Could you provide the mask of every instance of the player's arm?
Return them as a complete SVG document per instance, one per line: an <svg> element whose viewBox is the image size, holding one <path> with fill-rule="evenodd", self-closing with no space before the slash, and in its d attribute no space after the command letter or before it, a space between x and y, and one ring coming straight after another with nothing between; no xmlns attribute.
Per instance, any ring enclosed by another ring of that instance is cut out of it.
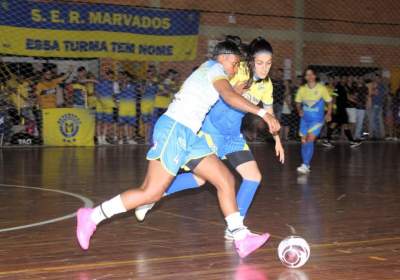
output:
<svg viewBox="0 0 400 280"><path fill-rule="evenodd" d="M279 159L279 160L283 165L285 158L284 148L283 148L279 133L274 133L272 134L275 141L275 149L276 155ZM263 104L264 108L268 111L266 112L272 115L275 116L273 110L273 106Z"/></svg>
<svg viewBox="0 0 400 280"><path fill-rule="evenodd" d="M251 113L259 116L263 118L263 119L268 125L271 132L272 133L278 132L280 129L280 124L273 115L267 113L265 109L261 109L257 106L253 104L238 94L234 90L227 79L218 79L213 82L213 87L217 90L224 101L234 108L239 110L245 112Z"/></svg>
<svg viewBox="0 0 400 280"><path fill-rule="evenodd" d="M333 104L331 94L330 96L329 92L325 86L324 89L322 93L322 97L327 104L327 111L325 116L325 120L328 122L330 122L332 119L332 112Z"/></svg>
<svg viewBox="0 0 400 280"><path fill-rule="evenodd" d="M302 106L302 88L299 88L296 94L295 99L296 109L298 113L299 116L302 117L303 117L304 113Z"/></svg>

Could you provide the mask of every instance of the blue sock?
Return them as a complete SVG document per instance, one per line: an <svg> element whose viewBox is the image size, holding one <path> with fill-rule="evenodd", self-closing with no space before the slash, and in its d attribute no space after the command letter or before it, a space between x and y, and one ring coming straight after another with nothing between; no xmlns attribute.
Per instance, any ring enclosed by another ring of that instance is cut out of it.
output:
<svg viewBox="0 0 400 280"><path fill-rule="evenodd" d="M237 196L237 202L240 214L243 217L245 217L252 202L255 194L260 183L259 181L252 181L244 179L243 180L238 191Z"/></svg>
<svg viewBox="0 0 400 280"><path fill-rule="evenodd" d="M310 163L313 156L314 148L314 142L307 142L302 144L301 151L303 162L305 165L310 166Z"/></svg>
<svg viewBox="0 0 400 280"><path fill-rule="evenodd" d="M195 188L199 186L192 173L184 173L178 175L171 184L167 190L165 194L168 195L187 189Z"/></svg>

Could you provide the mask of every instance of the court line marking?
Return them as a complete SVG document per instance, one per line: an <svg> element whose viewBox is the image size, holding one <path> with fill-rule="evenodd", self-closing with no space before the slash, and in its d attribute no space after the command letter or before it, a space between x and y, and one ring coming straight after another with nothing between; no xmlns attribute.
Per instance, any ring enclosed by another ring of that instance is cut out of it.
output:
<svg viewBox="0 0 400 280"><path fill-rule="evenodd" d="M230 252L225 251L221 252L216 252L197 254L189 255L185 255L170 257L164 257L144 259L129 260L117 261L111 261L88 263L48 267L32 268L16 270L6 271L0 271L0 276L17 274L24 273L39 273L52 272L56 271L65 270L64 272L75 271L81 269L86 269L88 270L98 268L116 267L124 265L131 265L148 262L151 263L159 263L167 261L176 260L199 258L217 257L222 256L236 255L237 254L233 251ZM400 235L395 237L378 239L355 241L319 244L311 245L310 248L320 248L339 247L351 245L371 243L378 243L380 242L400 240ZM277 248L269 248L265 249L260 249L256 252L268 252L275 251Z"/></svg>
<svg viewBox="0 0 400 280"><path fill-rule="evenodd" d="M59 193L65 195L74 197L80 200L84 203L84 207L92 207L93 205L93 201L86 197L75 193L64 191L53 189L48 189L41 187L34 187L19 185L4 184L0 184L0 189L1 187L12 188L16 188L29 189ZM76 216L76 212L75 212L63 216L34 223L18 226L0 229L0 233L18 230L35 227L57 222L72 218Z"/></svg>

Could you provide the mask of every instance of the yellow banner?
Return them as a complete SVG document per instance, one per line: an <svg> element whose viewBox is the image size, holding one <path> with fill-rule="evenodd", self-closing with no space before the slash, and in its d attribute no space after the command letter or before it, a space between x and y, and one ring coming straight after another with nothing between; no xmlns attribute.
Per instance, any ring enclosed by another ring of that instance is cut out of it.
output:
<svg viewBox="0 0 400 280"><path fill-rule="evenodd" d="M45 109L42 111L43 117L43 139L45 145L54 146L94 146L95 121L94 116L89 110L72 108L57 108L53 109Z"/></svg>
<svg viewBox="0 0 400 280"><path fill-rule="evenodd" d="M54 57L94 58L103 57L126 60L145 61L170 61L193 60L196 56L199 27L199 13L195 11L180 11L145 8L123 5L70 3L51 1L7 0L0 7L0 53L31 56Z"/></svg>
<svg viewBox="0 0 400 280"><path fill-rule="evenodd" d="M88 58L99 57L130 60L141 61L176 61L191 60L195 59L197 50L197 36L160 36L97 31L86 32L76 31L54 30L46 30L4 26L0 26L0 53L5 53L31 56L54 57L71 57Z"/></svg>

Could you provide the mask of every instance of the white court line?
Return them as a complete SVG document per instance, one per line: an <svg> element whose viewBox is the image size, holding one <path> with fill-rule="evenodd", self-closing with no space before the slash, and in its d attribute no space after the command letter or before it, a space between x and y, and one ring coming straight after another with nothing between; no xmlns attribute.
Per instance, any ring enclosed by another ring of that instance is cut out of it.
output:
<svg viewBox="0 0 400 280"><path fill-rule="evenodd" d="M84 203L84 207L92 207L93 205L93 201L88 198L81 195L65 191L58 190L52 189L48 189L37 187L33 187L16 185L4 184L0 184L0 188L2 187L13 188L17 188L30 189L44 191L59 193L64 195L71 196L77 198L83 202ZM5 232L23 229L40 226L47 224L53 223L72 218L76 215L76 212L70 214L56 218L33 223L20 226L6 228L0 229L0 233Z"/></svg>

